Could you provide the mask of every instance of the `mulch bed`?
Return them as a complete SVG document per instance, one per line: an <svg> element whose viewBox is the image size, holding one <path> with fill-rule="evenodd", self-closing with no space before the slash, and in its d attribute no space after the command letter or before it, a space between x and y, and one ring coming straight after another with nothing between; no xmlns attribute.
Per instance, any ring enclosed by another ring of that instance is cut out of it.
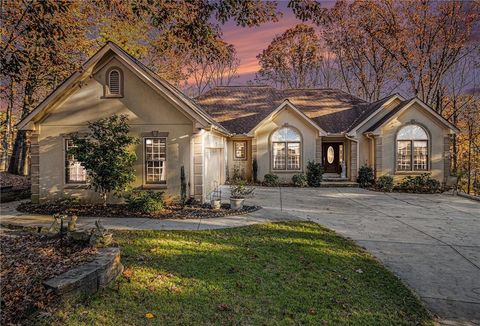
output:
<svg viewBox="0 0 480 326"><path fill-rule="evenodd" d="M0 172L0 184L2 188L5 187L11 187L14 189L25 189L30 187L30 177L28 176L22 176L11 174L7 172Z"/></svg>
<svg viewBox="0 0 480 326"><path fill-rule="evenodd" d="M20 176L8 173L9 172L0 172L0 203L8 202L18 200L30 198L30 176Z"/></svg>
<svg viewBox="0 0 480 326"><path fill-rule="evenodd" d="M60 238L49 235L34 234L18 231L4 230L0 234L0 258L2 265L0 272L1 284L1 325L8 325L18 324L36 310L45 308L55 299L55 295L44 288L42 282L55 276L61 274L74 267L93 260L97 251L95 248L82 245L65 239L62 244Z"/></svg>
<svg viewBox="0 0 480 326"><path fill-rule="evenodd" d="M29 202L20 204L16 209L21 212L49 215L60 213L71 215L95 217L131 217L161 219L186 219L213 218L234 215L240 215L249 213L257 210L261 207L244 205L243 209L238 211L231 210L229 204L223 204L219 210L214 210L207 204L203 205L181 206L179 205L165 206L162 211L150 214L130 209L125 204L108 204L106 207L101 204L84 204L59 202L55 202L39 204L35 204Z"/></svg>

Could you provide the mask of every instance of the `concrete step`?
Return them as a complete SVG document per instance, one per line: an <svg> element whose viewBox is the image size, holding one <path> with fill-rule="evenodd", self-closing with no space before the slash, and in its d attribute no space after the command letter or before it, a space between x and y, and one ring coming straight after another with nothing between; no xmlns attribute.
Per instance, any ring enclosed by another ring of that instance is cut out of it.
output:
<svg viewBox="0 0 480 326"><path fill-rule="evenodd" d="M322 181L320 185L320 187L329 188L341 187L345 187L358 188L359 186L360 185L356 182L346 181Z"/></svg>
<svg viewBox="0 0 480 326"><path fill-rule="evenodd" d="M327 177L323 176L322 181L333 182L340 182L349 181L349 179L348 178L334 177Z"/></svg>

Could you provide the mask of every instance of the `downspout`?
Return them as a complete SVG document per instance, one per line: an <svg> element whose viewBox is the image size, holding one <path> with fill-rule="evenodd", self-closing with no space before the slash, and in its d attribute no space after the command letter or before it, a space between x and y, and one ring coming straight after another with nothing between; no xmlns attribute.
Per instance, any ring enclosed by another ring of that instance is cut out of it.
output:
<svg viewBox="0 0 480 326"><path fill-rule="evenodd" d="M357 176L358 178L359 162L359 144L358 139L353 138L349 137L347 133L344 133L345 138L356 143L357 150L356 153L356 162L357 167L356 168L357 172Z"/></svg>

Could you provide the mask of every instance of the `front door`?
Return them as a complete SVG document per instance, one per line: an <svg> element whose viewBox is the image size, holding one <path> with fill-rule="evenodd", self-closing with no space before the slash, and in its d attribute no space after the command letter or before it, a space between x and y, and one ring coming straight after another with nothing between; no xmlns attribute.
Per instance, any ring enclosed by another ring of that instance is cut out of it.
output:
<svg viewBox="0 0 480 326"><path fill-rule="evenodd" d="M324 172L327 173L340 173L340 155L339 151L340 147L340 143L323 143L323 160Z"/></svg>

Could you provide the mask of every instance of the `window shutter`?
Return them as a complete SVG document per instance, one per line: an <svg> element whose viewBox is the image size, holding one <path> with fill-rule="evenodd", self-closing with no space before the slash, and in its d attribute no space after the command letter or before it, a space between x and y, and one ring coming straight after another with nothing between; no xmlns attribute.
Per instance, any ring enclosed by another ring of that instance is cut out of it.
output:
<svg viewBox="0 0 480 326"><path fill-rule="evenodd" d="M112 70L109 74L109 93L112 95L120 95L120 74L118 70Z"/></svg>

